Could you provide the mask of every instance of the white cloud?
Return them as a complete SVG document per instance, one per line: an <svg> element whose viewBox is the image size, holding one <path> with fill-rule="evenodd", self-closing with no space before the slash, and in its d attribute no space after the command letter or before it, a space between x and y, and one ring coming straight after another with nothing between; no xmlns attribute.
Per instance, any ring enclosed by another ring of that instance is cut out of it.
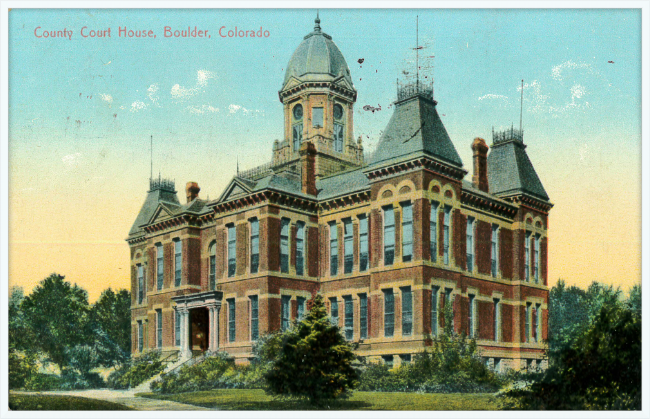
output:
<svg viewBox="0 0 650 419"><path fill-rule="evenodd" d="M528 103L528 111L533 113L546 112L549 108L547 103L549 96L543 93L543 90L541 84L537 79L529 83L525 83L523 87L524 91L524 102ZM518 86L517 90L521 93L521 86Z"/></svg>
<svg viewBox="0 0 650 419"><path fill-rule="evenodd" d="M245 115L251 115L255 116L261 114L263 116L265 111L261 110L253 110L245 108L243 106L235 104L229 104L228 109L230 114L234 114L239 113Z"/></svg>
<svg viewBox="0 0 650 419"><path fill-rule="evenodd" d="M213 113L219 112L219 108L216 108L210 105L203 105L201 106L188 106L187 109L188 109L190 113L196 114Z"/></svg>
<svg viewBox="0 0 650 419"><path fill-rule="evenodd" d="M214 73L206 70L197 70L197 78L196 85L191 88L187 88L176 83L171 89L171 95L173 99L183 101L188 99L199 92L201 87L206 87L208 84L208 80L215 78L216 76Z"/></svg>
<svg viewBox="0 0 650 419"><path fill-rule="evenodd" d="M197 75L197 85L200 86L206 86L209 79L215 78L215 74L212 72L205 70L198 70Z"/></svg>
<svg viewBox="0 0 650 419"><path fill-rule="evenodd" d="M62 157L62 160L64 164L71 167L75 165L78 161L82 154L78 152L68 155Z"/></svg>
<svg viewBox="0 0 650 419"><path fill-rule="evenodd" d="M157 91L158 93L159 88L158 84L152 84L147 90L148 94L148 97L155 105L159 106L158 103L158 96Z"/></svg>
<svg viewBox="0 0 650 419"><path fill-rule="evenodd" d="M112 104L113 100L113 97L109 94L100 94L101 99L106 102L110 104Z"/></svg>
<svg viewBox="0 0 650 419"><path fill-rule="evenodd" d="M478 98L479 101L489 99L495 99L502 100L506 102L508 101L508 97L504 95L491 94L487 94Z"/></svg>
<svg viewBox="0 0 650 419"><path fill-rule="evenodd" d="M244 113L248 113L248 110L239 105L234 104L230 104L228 108L229 108L229 112L230 114L234 114L241 110Z"/></svg>
<svg viewBox="0 0 650 419"><path fill-rule="evenodd" d="M141 101L136 101L131 104L131 108L130 111L133 112L138 112L138 111L146 109L148 106L148 105Z"/></svg>
<svg viewBox="0 0 650 419"><path fill-rule="evenodd" d="M577 63L571 60L569 60L552 68L552 71L551 71L553 79L560 81L564 78L563 72L566 70L587 69L590 73L593 72L590 64L585 63L581 62Z"/></svg>

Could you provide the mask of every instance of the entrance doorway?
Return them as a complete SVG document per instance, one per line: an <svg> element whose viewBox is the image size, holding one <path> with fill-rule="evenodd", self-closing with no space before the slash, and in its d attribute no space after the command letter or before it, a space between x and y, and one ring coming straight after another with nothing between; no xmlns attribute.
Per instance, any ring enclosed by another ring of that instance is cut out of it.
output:
<svg viewBox="0 0 650 419"><path fill-rule="evenodd" d="M190 334L191 350L198 350L204 352L209 348L209 310L205 307L202 307L189 310L191 323Z"/></svg>

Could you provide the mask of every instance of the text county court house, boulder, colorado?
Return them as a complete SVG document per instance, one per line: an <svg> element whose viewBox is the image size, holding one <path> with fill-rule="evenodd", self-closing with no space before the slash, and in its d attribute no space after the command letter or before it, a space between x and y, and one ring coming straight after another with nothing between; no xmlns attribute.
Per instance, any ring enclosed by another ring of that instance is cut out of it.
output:
<svg viewBox="0 0 650 419"><path fill-rule="evenodd" d="M354 140L353 111L357 95L345 58L317 19L314 31L305 36L289 61L279 95L284 111L284 138L273 143L270 163L236 175L217 200L202 200L197 183L187 182L185 203L179 201L174 183L160 178L150 180L150 190L127 238L130 247L132 303L132 351L134 355L153 349L187 358L202 352L225 351L241 363L250 359L254 342L266 333L286 329L306 312L309 300L319 292L324 296L332 321L337 322L347 340L358 342L357 355L394 365L406 362L431 344L431 337L443 331L443 307L451 305L453 330L474 337L485 360L497 370L544 364L548 296L547 277L548 214L552 205L527 155L521 130L512 129L494 133L490 147L480 138L457 145L473 149L473 177L465 181L467 172L437 112L431 86L417 81L398 87L393 113L373 153L365 158L361 138Z"/></svg>

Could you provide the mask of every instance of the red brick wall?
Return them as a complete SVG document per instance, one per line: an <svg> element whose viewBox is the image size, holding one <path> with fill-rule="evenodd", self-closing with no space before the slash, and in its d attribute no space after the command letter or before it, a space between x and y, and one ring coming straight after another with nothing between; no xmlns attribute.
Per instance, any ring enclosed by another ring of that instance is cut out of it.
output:
<svg viewBox="0 0 650 419"><path fill-rule="evenodd" d="M483 221L477 220L476 233L476 259L477 271L482 274L489 275L491 274L491 225L488 223Z"/></svg>
<svg viewBox="0 0 650 419"><path fill-rule="evenodd" d="M307 227L308 233L306 236L308 239L307 243L305 244L308 249L306 262L307 264L307 271L309 276L316 277L318 276L319 264L320 259L318 249L319 240L318 227Z"/></svg>
<svg viewBox="0 0 650 419"><path fill-rule="evenodd" d="M237 241L236 246L237 258L236 275L241 275L246 273L249 259L249 247L248 242L249 238L248 225L247 223L242 223L237 225L236 226L236 233Z"/></svg>
<svg viewBox="0 0 650 419"><path fill-rule="evenodd" d="M268 269L271 271L280 271L280 238L281 220L276 218L269 217L267 220L268 224L268 239L265 245L261 245L261 251L266 247L268 254Z"/></svg>
<svg viewBox="0 0 650 419"><path fill-rule="evenodd" d="M480 319L478 323L478 337L481 339L485 339L492 340L494 337L494 304L490 302L478 301L476 302L477 310L477 317Z"/></svg>
<svg viewBox="0 0 650 419"><path fill-rule="evenodd" d="M183 281L182 284L188 283L192 285L201 285L201 240L198 238L189 238L183 241L183 255L188 255L183 258L183 273L182 277Z"/></svg>
<svg viewBox="0 0 650 419"><path fill-rule="evenodd" d="M455 261L456 266L462 269L466 269L467 258L466 254L467 250L466 241L467 217L459 212L461 211L457 209L453 211L453 217L452 221L453 225L453 239L452 243Z"/></svg>
<svg viewBox="0 0 650 419"><path fill-rule="evenodd" d="M322 261L320 265L321 269L321 276L325 277L329 276L330 269L329 266L330 261L329 256L330 251L329 242L329 225L325 224L320 226L320 257Z"/></svg>
<svg viewBox="0 0 650 419"><path fill-rule="evenodd" d="M513 237L512 230L501 228L500 231L500 267L501 273L503 278L508 279L513 279Z"/></svg>
<svg viewBox="0 0 650 419"><path fill-rule="evenodd" d="M424 199L419 199L414 201L412 205L413 221L413 260L422 260L423 258L425 243L423 239L423 232L425 225L423 216L424 210ZM428 218L427 220L427 227L428 225ZM428 241L426 243L428 246Z"/></svg>
<svg viewBox="0 0 650 419"><path fill-rule="evenodd" d="M373 209L371 213L370 226L370 236L371 254L370 263L372 268L379 266L383 260L383 250L382 239L383 235L382 228L382 219L381 210L377 209Z"/></svg>
<svg viewBox="0 0 650 419"><path fill-rule="evenodd" d="M501 313L502 333L502 341L507 342L513 342L514 336L514 326L513 322L514 316L514 307L510 305L506 304L500 304Z"/></svg>

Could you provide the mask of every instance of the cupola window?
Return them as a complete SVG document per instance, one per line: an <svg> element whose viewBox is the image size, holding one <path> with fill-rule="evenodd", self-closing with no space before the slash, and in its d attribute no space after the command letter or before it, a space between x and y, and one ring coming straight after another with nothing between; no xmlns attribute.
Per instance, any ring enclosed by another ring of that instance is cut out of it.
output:
<svg viewBox="0 0 650 419"><path fill-rule="evenodd" d="M303 108L301 104L297 104L293 109L293 113L294 123L292 128L293 140L293 147L294 151L298 151L302 140L303 128L303 124L302 120L303 116Z"/></svg>
<svg viewBox="0 0 650 419"><path fill-rule="evenodd" d="M343 136L344 128L342 124L336 123L334 125L334 150L337 152L343 152Z"/></svg>
<svg viewBox="0 0 650 419"><path fill-rule="evenodd" d="M322 128L324 124L323 113L323 108L321 107L316 107L312 109L312 126L318 128Z"/></svg>

